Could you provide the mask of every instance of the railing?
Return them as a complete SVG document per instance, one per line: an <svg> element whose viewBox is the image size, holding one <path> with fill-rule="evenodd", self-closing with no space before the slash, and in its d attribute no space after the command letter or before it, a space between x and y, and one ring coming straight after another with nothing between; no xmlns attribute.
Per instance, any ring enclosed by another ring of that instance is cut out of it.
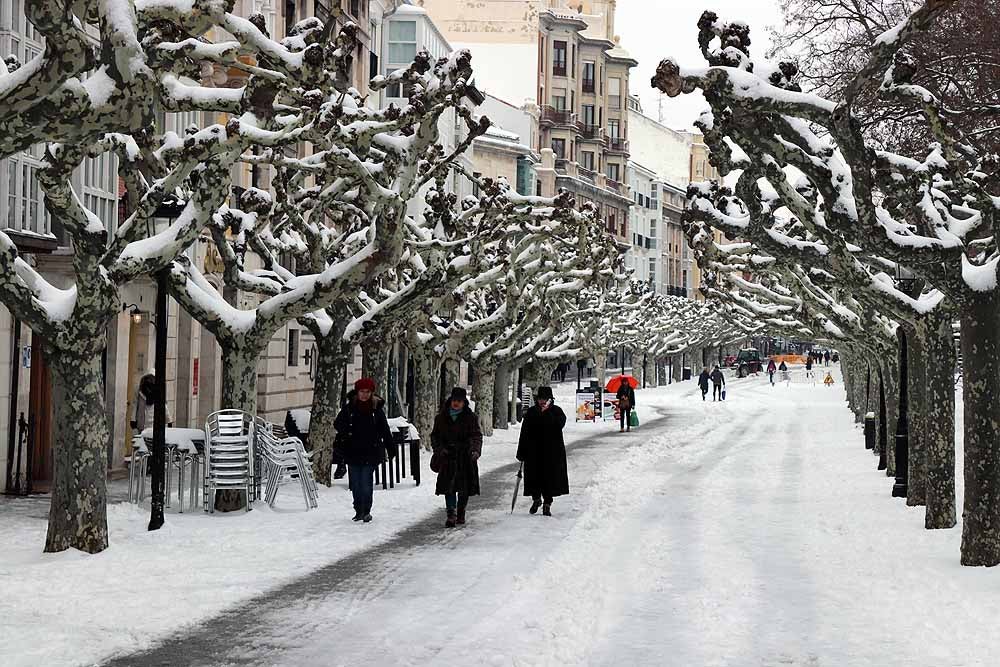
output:
<svg viewBox="0 0 1000 667"><path fill-rule="evenodd" d="M594 79L584 79L582 83L582 92L592 94L596 92L596 87Z"/></svg>
<svg viewBox="0 0 1000 667"><path fill-rule="evenodd" d="M591 182L596 182L597 173L590 169L580 166L578 169L579 174L582 178Z"/></svg>
<svg viewBox="0 0 1000 667"><path fill-rule="evenodd" d="M614 180L609 177L606 180L607 187L612 190L619 193L621 192L621 185L618 181Z"/></svg>
<svg viewBox="0 0 1000 667"><path fill-rule="evenodd" d="M621 152L628 152L629 148L629 143L627 140L620 138L613 137L608 139L608 149L612 151Z"/></svg>
<svg viewBox="0 0 1000 667"><path fill-rule="evenodd" d="M603 139L601 126L582 124L582 123L578 125L578 132L583 139L592 140L601 140Z"/></svg>
<svg viewBox="0 0 1000 667"><path fill-rule="evenodd" d="M542 122L549 122L564 125L568 125L573 123L573 113L568 110L559 110L549 106L544 106L542 110Z"/></svg>

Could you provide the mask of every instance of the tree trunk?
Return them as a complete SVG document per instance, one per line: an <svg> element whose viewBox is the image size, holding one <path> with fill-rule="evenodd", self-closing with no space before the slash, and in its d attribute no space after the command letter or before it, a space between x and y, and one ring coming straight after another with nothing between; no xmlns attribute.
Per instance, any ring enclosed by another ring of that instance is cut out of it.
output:
<svg viewBox="0 0 1000 667"><path fill-rule="evenodd" d="M494 429L499 429L506 430L509 425L508 413L510 402L510 381L511 377L509 364L499 364L494 371L493 406L493 425Z"/></svg>
<svg viewBox="0 0 1000 667"><path fill-rule="evenodd" d="M476 404L476 410L480 423L483 435L488 437L493 435L495 398L494 397L495 371L493 367L476 365L474 369L473 396Z"/></svg>
<svg viewBox="0 0 1000 667"><path fill-rule="evenodd" d="M993 566L1000 564L1000 403L995 395L1000 382L1000 343L997 299L992 293L987 295L976 294L963 304L961 316L961 346L963 359L964 439L964 477L965 481L961 559L962 565Z"/></svg>
<svg viewBox="0 0 1000 667"><path fill-rule="evenodd" d="M899 364L895 354L883 361L887 422L888 436L886 440L886 476L894 478L896 473L895 458L895 435L897 431L899 412Z"/></svg>
<svg viewBox="0 0 1000 667"><path fill-rule="evenodd" d="M393 347L384 337L374 336L365 340L362 344L362 375L373 379L377 385L376 394L388 400L388 392L392 389L388 388L388 376L389 358Z"/></svg>
<svg viewBox="0 0 1000 667"><path fill-rule="evenodd" d="M430 437L436 414L440 406L438 399L440 372L440 364L439 357L432 352L415 348L413 352L414 364L414 380L415 424L425 448L429 450L431 446Z"/></svg>
<svg viewBox="0 0 1000 667"><path fill-rule="evenodd" d="M951 315L934 310L918 324L918 330L923 342L924 356L926 361L924 403L922 424L925 467L925 486L926 504L925 527L929 529L951 528L956 525L955 450L955 391L954 384L955 350L953 340Z"/></svg>
<svg viewBox="0 0 1000 667"><path fill-rule="evenodd" d="M329 487L333 484L331 473L334 441L336 436L334 422L339 411L340 397L342 382L352 348L342 341L342 332L338 333L335 329L330 335L316 338L318 360L314 382L310 421L309 446L313 453L312 458L315 480Z"/></svg>
<svg viewBox="0 0 1000 667"><path fill-rule="evenodd" d="M444 382L445 390L449 395L453 388L461 387L461 361L457 358L446 358L443 363L442 368L444 375ZM446 399L446 396L441 396L442 400Z"/></svg>
<svg viewBox="0 0 1000 667"><path fill-rule="evenodd" d="M672 369L672 382L680 382L683 377L682 370L683 372L682 363L682 355L676 354L671 357Z"/></svg>
<svg viewBox="0 0 1000 667"><path fill-rule="evenodd" d="M53 481L45 552L59 552L72 547L91 554L102 551L108 547L106 508L107 450L110 438L105 409L100 352L89 348L70 351L63 351L47 348L53 387L54 414Z"/></svg>
<svg viewBox="0 0 1000 667"><path fill-rule="evenodd" d="M926 344L923 339L926 332L925 327L906 327L906 338L908 342L907 376L908 412L908 451L907 490L906 505L911 506L922 506L926 505L926 381Z"/></svg>
<svg viewBox="0 0 1000 667"><path fill-rule="evenodd" d="M238 347L220 342L222 353L222 387L221 391L222 409L235 409L256 416L257 390L257 361L262 348L248 345ZM243 490L216 491L215 510L225 512L243 509L247 503Z"/></svg>

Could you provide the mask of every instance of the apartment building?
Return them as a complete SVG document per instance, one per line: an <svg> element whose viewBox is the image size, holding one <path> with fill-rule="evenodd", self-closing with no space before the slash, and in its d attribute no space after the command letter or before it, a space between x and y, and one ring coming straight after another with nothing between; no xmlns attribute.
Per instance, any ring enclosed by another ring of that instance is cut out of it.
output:
<svg viewBox="0 0 1000 667"><path fill-rule="evenodd" d="M536 193L550 197L563 188L575 194L579 204L591 202L624 249L631 245L628 210L632 203L626 175L629 147L627 104L630 69L638 64L619 44L615 32L615 0L423 0L423 5L455 47L471 49L478 80L485 82L484 90L518 105L530 99L538 106L539 132L535 148L540 155L536 186Z"/></svg>
<svg viewBox="0 0 1000 667"><path fill-rule="evenodd" d="M532 149L537 132L537 114L532 104L526 108L519 108L487 94L479 110L491 120L492 124L485 135L477 138L472 147L473 175L497 179L504 178L515 191L523 195L534 195L536 187L535 168L539 161L539 154Z"/></svg>
<svg viewBox="0 0 1000 667"><path fill-rule="evenodd" d="M630 159L628 166L628 177L634 203L630 210L631 246L626 254L626 265L633 270L633 280L645 282L656 292L660 291L661 263L660 202L659 193L661 187L655 172Z"/></svg>

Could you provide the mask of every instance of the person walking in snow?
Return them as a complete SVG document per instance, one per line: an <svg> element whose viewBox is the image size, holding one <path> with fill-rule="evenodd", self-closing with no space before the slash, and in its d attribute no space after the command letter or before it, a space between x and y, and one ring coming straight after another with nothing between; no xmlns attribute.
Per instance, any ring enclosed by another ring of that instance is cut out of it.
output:
<svg viewBox="0 0 1000 667"><path fill-rule="evenodd" d="M828 367L830 364L831 355L829 350L828 350L824 352L824 365Z"/></svg>
<svg viewBox="0 0 1000 667"><path fill-rule="evenodd" d="M716 365L711 375L711 379L713 384L713 401L720 400L722 399L722 392L725 386L725 379L720 367Z"/></svg>
<svg viewBox="0 0 1000 667"><path fill-rule="evenodd" d="M775 383L774 380L774 375L776 371L776 366L773 358L768 361L767 371L769 376L770 382L773 387Z"/></svg>
<svg viewBox="0 0 1000 667"><path fill-rule="evenodd" d="M788 368L785 361L783 359L778 368L781 374L781 381L786 382L790 382L790 376L788 372Z"/></svg>
<svg viewBox="0 0 1000 667"><path fill-rule="evenodd" d="M630 417L632 409L635 407L635 392L630 383L623 379L615 397L619 400L620 432L630 431Z"/></svg>
<svg viewBox="0 0 1000 667"><path fill-rule="evenodd" d="M813 369L813 357L811 351L806 359L805 366L806 374L806 378L810 378L814 377L812 369Z"/></svg>
<svg viewBox="0 0 1000 667"><path fill-rule="evenodd" d="M348 468L349 486L352 493L355 512L354 521L371 522L374 486L374 475L376 467L382 463L394 442L384 409L384 400L375 395L376 384L372 378L361 378L355 383L354 388L347 396L347 401L336 418L334 425L342 443L341 451Z"/></svg>
<svg viewBox="0 0 1000 667"><path fill-rule="evenodd" d="M538 388L536 395L536 403L526 411L523 419L516 458L524 464L524 495L531 497L533 501L528 511L534 515L541 506L544 516L552 516L551 507L554 497L569 494L569 489L566 454L563 431L566 421L565 413L555 404L551 388L543 386Z"/></svg>
<svg viewBox="0 0 1000 667"><path fill-rule="evenodd" d="M446 518L445 527L450 528L466 524L466 514L469 498L480 494L478 462L482 452L483 437L478 416L471 410L465 389L456 386L436 417L431 435L434 465L438 475L434 493L445 496Z"/></svg>
<svg viewBox="0 0 1000 667"><path fill-rule="evenodd" d="M710 376L709 371L707 367L703 367L703 370L699 376L698 381L698 385L701 390L703 401L706 400L706 396L709 390L709 386Z"/></svg>

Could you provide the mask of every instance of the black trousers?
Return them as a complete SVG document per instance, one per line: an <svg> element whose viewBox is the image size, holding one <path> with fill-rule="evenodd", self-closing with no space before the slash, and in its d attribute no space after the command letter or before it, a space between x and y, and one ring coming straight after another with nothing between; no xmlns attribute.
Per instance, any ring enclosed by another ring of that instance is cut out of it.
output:
<svg viewBox="0 0 1000 667"><path fill-rule="evenodd" d="M624 429L630 430L630 424L629 420L631 412L631 408L627 408L625 409L620 409L620 420L621 428L626 428Z"/></svg>
<svg viewBox="0 0 1000 667"><path fill-rule="evenodd" d="M720 399L721 401L721 393L724 385L720 384L713 384L713 400Z"/></svg>
<svg viewBox="0 0 1000 667"><path fill-rule="evenodd" d="M537 503L542 502L543 496L542 494L537 494L533 496L533 501ZM545 495L544 498L544 503L550 505L553 503L553 497Z"/></svg>

